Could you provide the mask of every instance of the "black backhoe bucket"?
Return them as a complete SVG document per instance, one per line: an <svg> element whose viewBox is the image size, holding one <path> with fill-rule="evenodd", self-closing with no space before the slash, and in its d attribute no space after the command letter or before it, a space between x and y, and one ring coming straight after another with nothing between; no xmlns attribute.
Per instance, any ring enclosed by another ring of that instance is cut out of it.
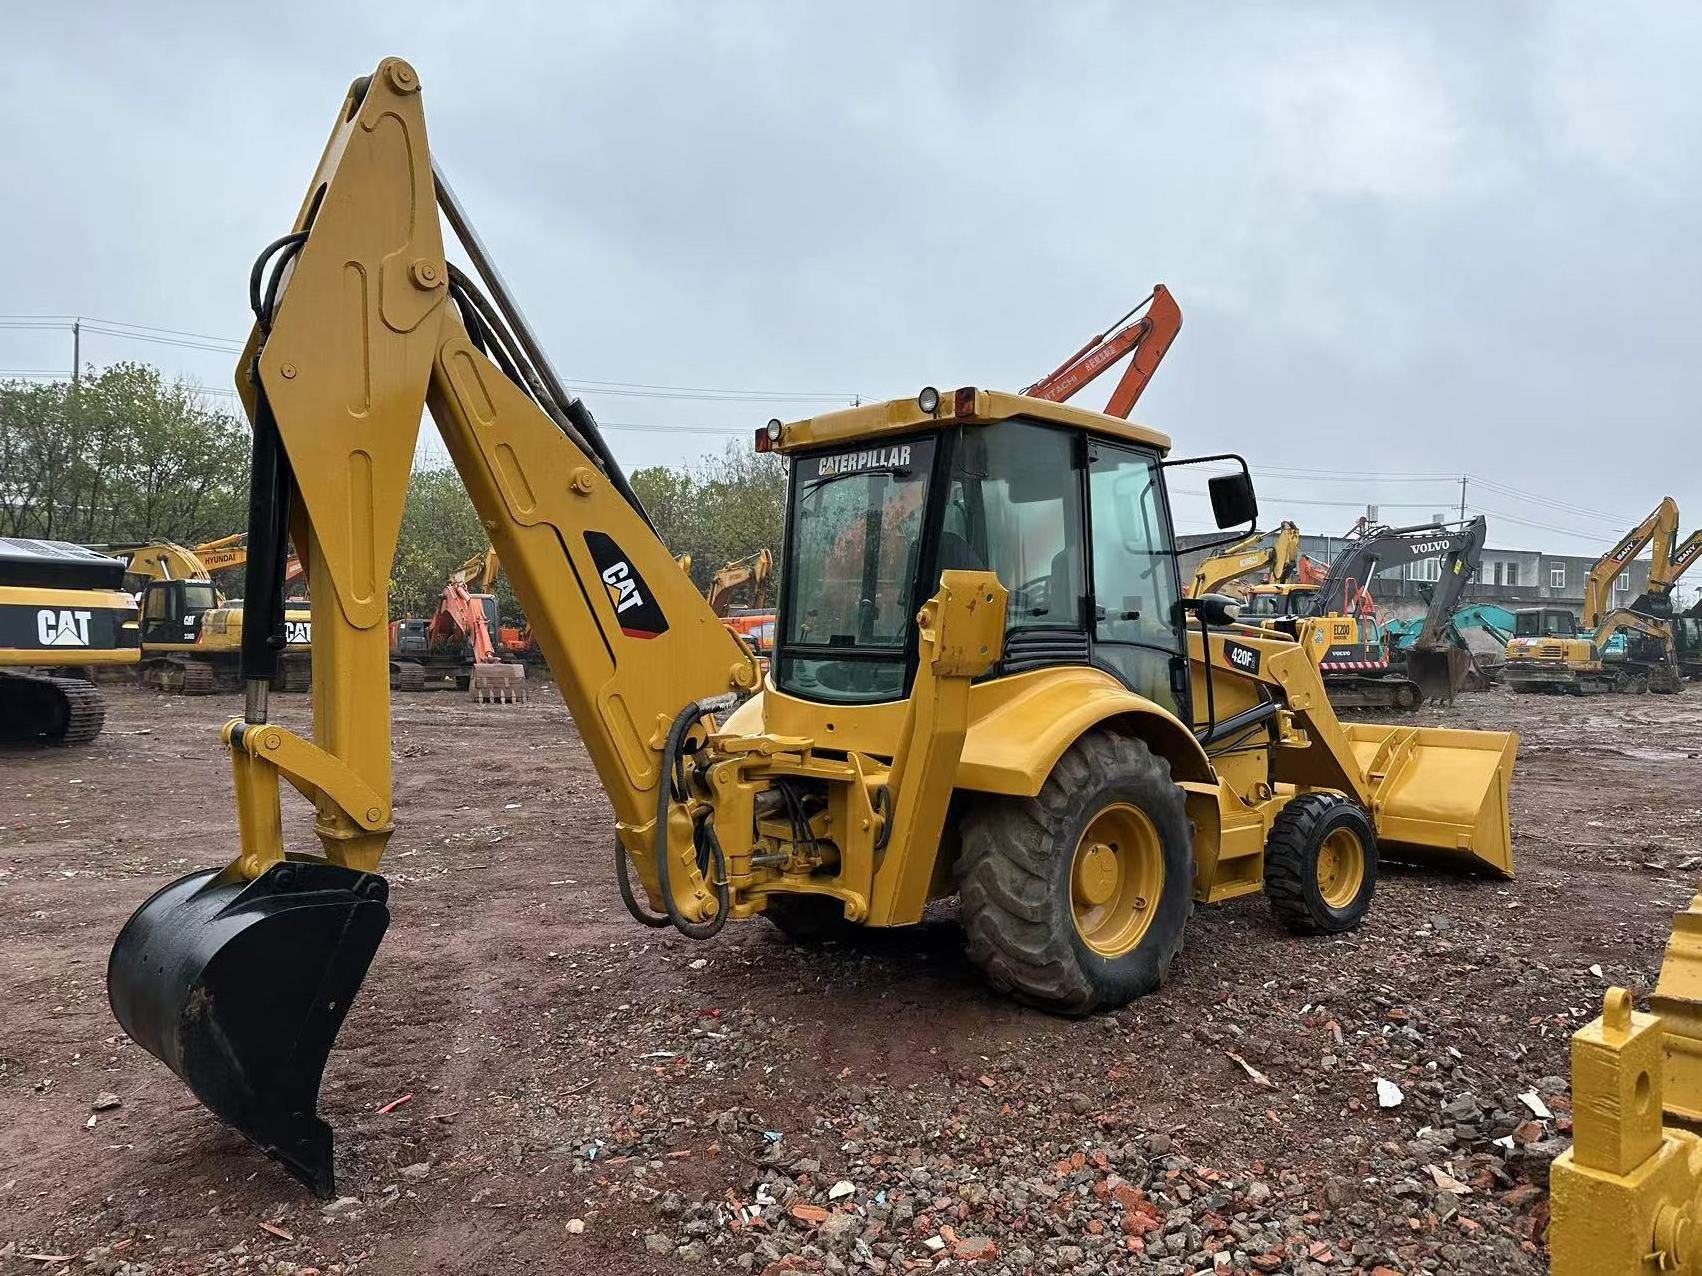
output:
<svg viewBox="0 0 1702 1276"><path fill-rule="evenodd" d="M382 877L315 860L292 858L248 882L229 869L191 873L159 890L130 917L113 946L107 973L109 999L116 1019L132 1039L171 1068L208 1109L259 1146L322 1197L332 1196L334 1182L331 1129L316 1113L320 1081L332 1044L388 925L387 883Z"/></svg>
<svg viewBox="0 0 1702 1276"><path fill-rule="evenodd" d="M1472 664L1471 656L1467 652L1452 646L1431 648L1412 648L1406 654L1406 674L1420 689L1423 702L1451 703L1455 698L1456 692L1464 683Z"/></svg>

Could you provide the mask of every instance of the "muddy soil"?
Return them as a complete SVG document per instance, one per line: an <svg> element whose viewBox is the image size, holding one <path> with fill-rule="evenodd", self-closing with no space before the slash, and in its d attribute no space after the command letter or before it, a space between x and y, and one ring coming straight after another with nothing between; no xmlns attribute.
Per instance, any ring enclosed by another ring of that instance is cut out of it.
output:
<svg viewBox="0 0 1702 1276"><path fill-rule="evenodd" d="M609 810L570 720L552 694L526 707L476 706L451 693L402 697L396 710L397 832L386 860L394 921L328 1067L320 1111L337 1131L339 1200L321 1203L201 1108L172 1074L119 1033L105 1002L108 945L130 911L164 881L231 857L236 830L218 725L239 707L231 696L193 699L111 687L108 729L91 748L0 756L0 1273L490 1273L750 1271L1545 1271L1546 1164L1569 1130L1567 1039L1613 982L1646 992L1702 858L1702 695L1575 700L1478 693L1421 720L1519 730L1523 739L1513 797L1516 882L1388 866L1366 926L1334 940L1289 937L1257 897L1197 912L1165 990L1117 1014L1073 1022L1026 1010L991 993L964 959L950 906L917 929L803 950L756 921L703 945L629 922L611 880ZM306 804L285 810L294 846L311 849ZM305 728L306 699L283 696L282 721ZM1401 1087L1400 1106L1380 1108L1378 1078ZM1540 1120L1517 1096L1534 1090L1552 1115Z"/></svg>

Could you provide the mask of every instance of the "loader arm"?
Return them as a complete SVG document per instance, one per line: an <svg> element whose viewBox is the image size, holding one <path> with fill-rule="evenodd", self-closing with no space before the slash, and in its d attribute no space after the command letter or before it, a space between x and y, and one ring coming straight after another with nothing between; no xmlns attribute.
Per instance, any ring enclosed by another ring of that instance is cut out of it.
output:
<svg viewBox="0 0 1702 1276"><path fill-rule="evenodd" d="M1487 533L1486 519L1480 515L1465 524L1456 542L1451 544L1442 557L1439 578L1432 590L1423 622L1413 645L1420 650L1438 647L1443 643L1446 629L1466 590L1478 571Z"/></svg>
<svg viewBox="0 0 1702 1276"><path fill-rule="evenodd" d="M1178 333L1183 319L1178 305L1165 285L1157 283L1148 297L1103 332L1095 336L1050 373L1023 391L1027 396L1063 403L1125 356L1133 356L1104 410L1106 415L1126 419ZM1142 305L1147 306L1146 314L1136 317Z"/></svg>
<svg viewBox="0 0 1702 1276"><path fill-rule="evenodd" d="M748 557L729 563L714 573L706 597L711 608L720 616L726 616L731 610L733 592L748 585L750 590L750 607L761 608L766 605L773 569L773 557L770 549L764 548Z"/></svg>
<svg viewBox="0 0 1702 1276"><path fill-rule="evenodd" d="M195 549L164 541L147 543L138 542L89 547L127 559L126 575L146 580L206 580L210 571Z"/></svg>

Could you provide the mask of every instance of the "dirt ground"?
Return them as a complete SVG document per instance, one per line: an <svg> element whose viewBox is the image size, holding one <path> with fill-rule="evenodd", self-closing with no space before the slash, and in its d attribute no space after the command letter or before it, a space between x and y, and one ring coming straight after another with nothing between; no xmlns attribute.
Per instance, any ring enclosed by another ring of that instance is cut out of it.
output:
<svg viewBox="0 0 1702 1276"><path fill-rule="evenodd" d="M1118 1014L1071 1022L1019 1008L989 992L965 961L949 907L923 927L812 951L791 946L759 921L702 944L636 927L621 909L610 873L610 814L569 718L552 694L525 708L476 706L453 694L403 696L396 710L397 832L386 860L394 921L328 1067L320 1111L337 1131L339 1200L321 1203L203 1110L167 1069L121 1036L107 1008L103 963L125 916L162 882L232 855L234 816L218 729L235 698L190 699L111 687L108 730L91 748L0 756L0 1273L25 1273L658 1273L684 1270L863 1271L1544 1271L1547 1161L1567 1141L1567 1034L1596 1013L1609 982L1646 992L1702 854L1702 715L1689 695L1566 700L1483 692L1420 718L1522 733L1514 800L1516 882L1387 867L1369 923L1348 937L1307 941L1280 932L1260 898L1197 912L1166 989ZM306 806L291 805L292 837L309 846ZM285 697L281 720L304 727L305 699ZM1378 1106L1379 1077L1401 1088L1400 1106ZM1552 1115L1542 1120L1517 1096L1533 1092Z"/></svg>

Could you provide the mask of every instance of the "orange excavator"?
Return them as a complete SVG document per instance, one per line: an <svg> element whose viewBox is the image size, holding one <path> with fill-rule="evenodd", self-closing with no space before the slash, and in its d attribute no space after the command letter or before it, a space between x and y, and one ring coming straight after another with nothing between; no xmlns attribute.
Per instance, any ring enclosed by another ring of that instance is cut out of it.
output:
<svg viewBox="0 0 1702 1276"><path fill-rule="evenodd" d="M503 661L494 639L500 628L495 597L490 591L499 566L495 548L487 548L451 572L432 616L424 620L406 619L391 624L390 682L394 690L415 691L453 684L481 702L518 703L527 700L524 665ZM477 581L477 593L470 587Z"/></svg>
<svg viewBox="0 0 1702 1276"><path fill-rule="evenodd" d="M1126 419L1181 328L1181 310L1168 289L1161 283L1155 284L1150 294L1101 333L1092 338L1054 370L1021 392L1029 396L1055 402L1066 402L1123 357L1134 354L1104 410L1105 415Z"/></svg>

